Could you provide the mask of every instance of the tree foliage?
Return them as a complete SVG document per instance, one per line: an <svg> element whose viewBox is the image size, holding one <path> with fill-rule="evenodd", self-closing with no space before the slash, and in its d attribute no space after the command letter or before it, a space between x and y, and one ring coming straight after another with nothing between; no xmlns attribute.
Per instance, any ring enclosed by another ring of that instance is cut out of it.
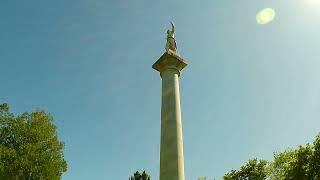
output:
<svg viewBox="0 0 320 180"><path fill-rule="evenodd" d="M141 173L138 171L136 171L133 176L130 177L129 180L150 180L150 176L144 171Z"/></svg>
<svg viewBox="0 0 320 180"><path fill-rule="evenodd" d="M213 178L205 177L201 176L203 177L198 177L198 179L196 180L216 180Z"/></svg>
<svg viewBox="0 0 320 180"><path fill-rule="evenodd" d="M57 136L56 127L53 123L53 117L41 110L30 113L27 112L17 116L10 112L8 104L1 104L0 107L0 179L6 179L11 180L15 179L24 180L38 180L40 179L57 180L61 178L63 172L66 172L67 168L67 164L63 155L64 144L60 141L59 141Z"/></svg>
<svg viewBox="0 0 320 180"><path fill-rule="evenodd" d="M240 170L232 170L223 177L224 180L258 180L264 179L266 178L268 174L267 161L263 160L258 161L257 159L251 159L253 160L249 160L244 166L241 166Z"/></svg>
<svg viewBox="0 0 320 180"><path fill-rule="evenodd" d="M315 139L312 145L308 144L304 146L300 146L296 149L290 149L280 153L274 153L274 157L273 161L269 163L264 160L257 161L257 159L250 160L243 166L238 170L232 170L223 177L224 180L251 180L255 179L288 180L320 180L320 133Z"/></svg>
<svg viewBox="0 0 320 180"><path fill-rule="evenodd" d="M320 136L318 135L312 145L308 144L305 146L300 146L294 150L288 150L284 152L280 153L274 153L274 160L271 164L270 168L271 172L270 179L279 179L292 180L296 179L303 180L307 180L311 179L316 180L320 180Z"/></svg>

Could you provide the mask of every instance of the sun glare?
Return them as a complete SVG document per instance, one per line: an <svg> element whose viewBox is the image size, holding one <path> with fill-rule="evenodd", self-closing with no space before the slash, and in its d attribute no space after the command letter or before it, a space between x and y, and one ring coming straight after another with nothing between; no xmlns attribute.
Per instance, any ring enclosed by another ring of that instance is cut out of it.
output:
<svg viewBox="0 0 320 180"><path fill-rule="evenodd" d="M317 3L319 5L320 4L320 0L306 0L307 2L307 3L316 5Z"/></svg>
<svg viewBox="0 0 320 180"><path fill-rule="evenodd" d="M260 24L267 24L273 21L275 17L275 12L274 10L270 8L268 8L261 10L258 14L257 12L256 19L257 23Z"/></svg>
<svg viewBox="0 0 320 180"><path fill-rule="evenodd" d="M320 5L320 0L305 0L305 1L308 6L312 8L319 7Z"/></svg>

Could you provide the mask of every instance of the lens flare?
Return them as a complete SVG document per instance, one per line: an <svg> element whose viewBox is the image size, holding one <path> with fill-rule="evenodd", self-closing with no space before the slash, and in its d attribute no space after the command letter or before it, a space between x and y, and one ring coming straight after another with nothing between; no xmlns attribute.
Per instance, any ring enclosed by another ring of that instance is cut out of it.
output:
<svg viewBox="0 0 320 180"><path fill-rule="evenodd" d="M275 17L275 12L274 10L270 8L267 8L262 10L256 15L256 19L257 23L263 25L263 24L267 24L273 21Z"/></svg>

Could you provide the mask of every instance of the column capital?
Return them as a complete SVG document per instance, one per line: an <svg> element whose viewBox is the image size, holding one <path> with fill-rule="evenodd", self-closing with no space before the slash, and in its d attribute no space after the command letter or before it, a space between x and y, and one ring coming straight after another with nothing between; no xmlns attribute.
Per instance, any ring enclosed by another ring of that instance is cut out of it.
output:
<svg viewBox="0 0 320 180"><path fill-rule="evenodd" d="M152 68L160 72L161 74L164 70L169 69L175 69L180 73L181 70L187 66L187 65L186 61L182 58L176 53L171 51L167 52L165 52L152 66Z"/></svg>

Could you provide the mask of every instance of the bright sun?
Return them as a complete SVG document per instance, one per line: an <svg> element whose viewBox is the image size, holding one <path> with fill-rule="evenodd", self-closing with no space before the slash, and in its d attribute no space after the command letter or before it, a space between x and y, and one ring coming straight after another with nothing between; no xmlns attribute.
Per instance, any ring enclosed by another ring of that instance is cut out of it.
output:
<svg viewBox="0 0 320 180"><path fill-rule="evenodd" d="M313 6L314 7L315 6L319 6L320 4L320 0L305 0L307 4L308 5L312 7Z"/></svg>
<svg viewBox="0 0 320 180"><path fill-rule="evenodd" d="M273 21L275 17L275 12L274 10L270 8L268 8L261 10L256 16L256 20L258 24L267 24Z"/></svg>

